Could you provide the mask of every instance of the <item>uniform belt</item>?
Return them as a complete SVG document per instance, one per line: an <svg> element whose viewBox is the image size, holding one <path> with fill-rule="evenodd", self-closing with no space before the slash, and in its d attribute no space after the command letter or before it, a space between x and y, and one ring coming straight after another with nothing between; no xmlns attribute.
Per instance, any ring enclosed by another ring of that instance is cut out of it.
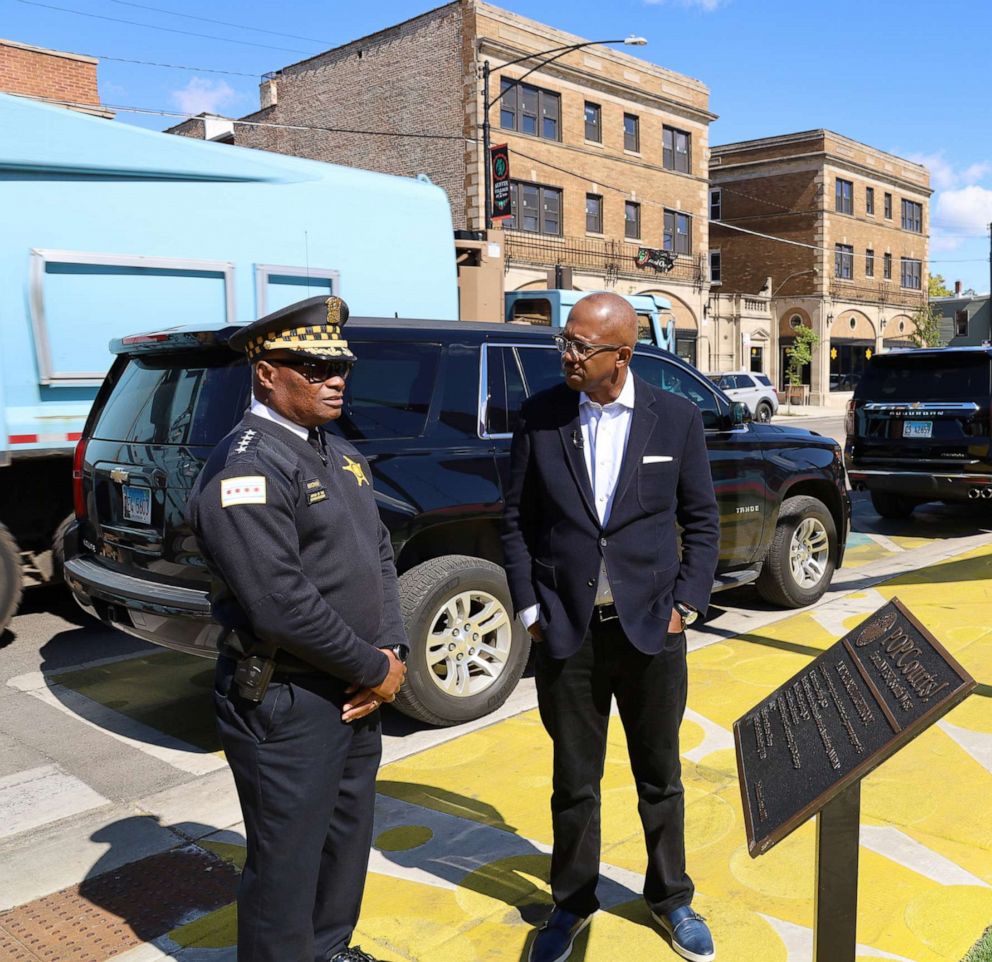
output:
<svg viewBox="0 0 992 962"><path fill-rule="evenodd" d="M616 607L613 602L594 606L593 611L593 621L599 623L603 623L618 619L619 617Z"/></svg>
<svg viewBox="0 0 992 962"><path fill-rule="evenodd" d="M274 675L307 675L327 677L325 673L309 663L285 653L279 653L275 659ZM219 652L219 656L228 658L236 662L243 658L245 654L230 646L222 646Z"/></svg>

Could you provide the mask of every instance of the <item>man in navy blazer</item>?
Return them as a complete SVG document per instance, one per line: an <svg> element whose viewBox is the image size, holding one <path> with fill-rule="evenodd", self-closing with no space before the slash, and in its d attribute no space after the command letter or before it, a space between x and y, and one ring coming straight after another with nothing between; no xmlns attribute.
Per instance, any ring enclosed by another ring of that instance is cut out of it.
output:
<svg viewBox="0 0 992 962"><path fill-rule="evenodd" d="M513 440L503 539L506 570L515 609L535 640L536 679L541 718L554 747L552 813L554 840L550 877L555 908L532 943L530 962L562 962L598 907L596 895L600 850L600 793L611 699L615 697L625 731L648 853L644 895L653 916L670 937L674 950L693 962L707 962L715 957L710 931L691 906L694 888L685 868L684 807L678 735L686 703L687 674L685 628L708 605L719 549L719 522L700 413L693 403L649 385L629 370L637 337L637 316L628 302L615 294L591 294L576 303L557 343L562 355L564 383L527 399Z"/></svg>

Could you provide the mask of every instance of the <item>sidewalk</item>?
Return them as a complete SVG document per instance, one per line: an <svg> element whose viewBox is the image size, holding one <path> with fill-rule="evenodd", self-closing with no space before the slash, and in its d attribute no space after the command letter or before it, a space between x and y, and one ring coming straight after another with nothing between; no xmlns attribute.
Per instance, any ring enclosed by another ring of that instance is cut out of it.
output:
<svg viewBox="0 0 992 962"><path fill-rule="evenodd" d="M690 635L690 695L681 737L686 791L688 867L698 887L695 905L710 921L723 962L804 962L811 958L814 864L812 821L756 861L746 851L731 728L736 718L888 599L898 595L980 683L979 691L872 774L863 782L858 960L880 958L919 962L958 962L992 917L992 547L976 539L974 548L948 558L935 543L925 562L907 557L900 576L876 584L868 554L816 608L793 614L754 612L746 634L724 633L721 618ZM72 848L54 831L46 846L0 848L5 869L0 894L21 893L33 901L0 914L0 958L28 962L177 959L183 962L234 962L233 871L243 856L243 834L228 772L219 763L207 713L165 711L174 696L139 681L168 658L178 691L199 685L202 662L186 668L180 656L164 653L61 675L44 690L124 738L160 729L158 751L167 757L185 742L191 782L140 802L135 811L93 815L91 837L105 853L97 868L84 856L85 841ZM548 912L550 754L534 705L532 685L523 684L497 722L450 740L444 731L390 739L378 786L375 843L357 942L381 959L455 962L523 962L536 924ZM574 962L611 962L616 959L677 959L651 923L639 894L645 858L622 730L613 724L603 784L602 909L573 952ZM85 881L48 896L62 860ZM138 854L132 838L153 829L164 837Z"/></svg>
<svg viewBox="0 0 992 962"><path fill-rule="evenodd" d="M777 414L773 416L772 423L779 423L796 419L815 418L836 418L843 419L847 409L843 407L834 407L792 404L791 406L781 403Z"/></svg>

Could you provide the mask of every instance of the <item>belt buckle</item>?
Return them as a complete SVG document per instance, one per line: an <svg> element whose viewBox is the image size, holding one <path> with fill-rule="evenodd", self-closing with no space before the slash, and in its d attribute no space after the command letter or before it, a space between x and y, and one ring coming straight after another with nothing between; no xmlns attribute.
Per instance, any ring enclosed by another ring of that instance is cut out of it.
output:
<svg viewBox="0 0 992 962"><path fill-rule="evenodd" d="M614 603L608 603L596 606L597 617L600 623L604 623L613 620L617 620L619 616Z"/></svg>

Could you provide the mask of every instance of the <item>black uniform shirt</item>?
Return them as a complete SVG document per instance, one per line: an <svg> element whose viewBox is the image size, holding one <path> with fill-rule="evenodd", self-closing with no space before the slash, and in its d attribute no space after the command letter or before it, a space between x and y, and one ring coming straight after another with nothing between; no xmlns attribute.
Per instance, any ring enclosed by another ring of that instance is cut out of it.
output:
<svg viewBox="0 0 992 962"><path fill-rule="evenodd" d="M327 465L307 442L284 427L248 413L236 429L217 445L198 478L187 512L206 562L219 583L211 596L214 618L225 627L239 629L310 664L316 669L363 687L376 687L388 672L388 658L376 648L407 643L402 621L390 537L377 512L368 464L348 441L325 434Z"/></svg>

